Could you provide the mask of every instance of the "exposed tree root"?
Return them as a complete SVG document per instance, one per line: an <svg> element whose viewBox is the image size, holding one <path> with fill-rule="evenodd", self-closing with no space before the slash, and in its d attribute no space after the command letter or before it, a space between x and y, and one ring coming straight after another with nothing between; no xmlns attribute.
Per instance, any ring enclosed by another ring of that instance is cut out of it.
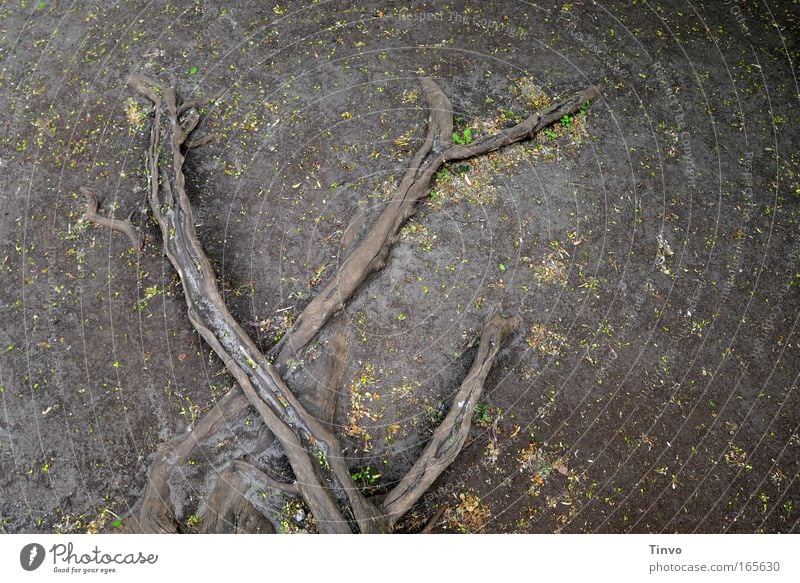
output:
<svg viewBox="0 0 800 583"><path fill-rule="evenodd" d="M231 465L232 468L249 481L269 489L281 492L289 496L300 496L300 490L296 484L279 482L272 479L268 475L249 463L241 460L234 460Z"/></svg>
<svg viewBox="0 0 800 583"><path fill-rule="evenodd" d="M152 211L161 228L165 253L177 271L182 281L190 322L220 358L242 388L245 395L283 447L296 478L297 485L322 532L379 532L387 529L379 510L362 496L353 483L336 437L305 409L285 385L272 364L267 360L228 310L219 291L213 269L197 238L191 208L185 186L183 146L199 121L199 114L191 104L182 104L174 87L164 87L141 76L131 78L131 85L155 104L155 117L147 157L150 185L148 197Z"/></svg>
<svg viewBox="0 0 800 583"><path fill-rule="evenodd" d="M452 108L449 100L431 78L422 78L422 85L429 109L428 132L422 146L417 152L391 200L362 242L346 259L339 270L320 293L311 300L273 352L279 354L279 361L288 361L313 339L331 317L342 308L369 275L383 267L400 228L415 212L415 203L427 194L435 174L447 162L462 160L486 154L508 145L527 139L567 115L573 114L599 94L599 87L591 86L568 100L552 106L542 113L535 113L515 126L468 145L452 145Z"/></svg>
<svg viewBox="0 0 800 583"><path fill-rule="evenodd" d="M389 517L389 523L393 524L418 501L436 479L455 459L463 446L469 431L474 410L480 399L484 383L495 357L503 342L519 328L519 318L506 319L495 315L485 326L481 335L479 348L470 371L457 392L448 414L435 431L432 438L418 459L409 471L389 493L383 503L383 509Z"/></svg>
<svg viewBox="0 0 800 583"><path fill-rule="evenodd" d="M349 348L346 327L340 322L337 330L329 344L328 349L318 361L311 375L314 388L303 392L309 411L316 415L329 429L333 430L338 394L346 368Z"/></svg>
<svg viewBox="0 0 800 583"><path fill-rule="evenodd" d="M278 517L282 514L285 502L300 496L300 490L293 484L277 482L252 465L241 460L235 460L218 475L215 485L199 512L200 523L198 531L204 533L261 533L280 532L282 527ZM258 508L246 498L246 494L253 487L260 492Z"/></svg>
<svg viewBox="0 0 800 583"><path fill-rule="evenodd" d="M425 77L421 81L429 111L427 134L422 145L413 158L394 195L365 238L345 260L340 268L324 288L306 307L290 329L273 351L280 361L286 362L301 350L321 329L335 312L340 310L370 273L382 268L392 242L392 238L410 213L403 220L399 219L422 193L425 188L416 178L430 153L441 151L452 139L453 123L451 102L432 79Z"/></svg>
<svg viewBox="0 0 800 583"><path fill-rule="evenodd" d="M428 521L424 527L420 530L420 534L427 534L432 532L439 523L442 517L446 511L448 507L446 504L442 504L437 510L434 514Z"/></svg>
<svg viewBox="0 0 800 583"><path fill-rule="evenodd" d="M190 149L195 149L203 146L213 141L217 136L210 134L200 138L194 139L187 141L185 146L187 150Z"/></svg>
<svg viewBox="0 0 800 583"><path fill-rule="evenodd" d="M210 263L197 237L183 172L185 152L202 141L189 137L200 121L196 103L182 103L174 87L164 87L142 76L133 76L129 84L154 104L154 120L146 156L149 178L148 201L162 234L164 251L180 276L192 325L224 363L243 391L233 390L196 427L193 432L160 448L139 510L129 529L141 532L174 532L179 530L170 506L169 474L185 463L192 450L219 430L226 419L238 418L249 403L257 410L266 427L280 443L295 476L294 484L278 483L250 464L236 460L219 475L215 489L204 504L205 532L276 529L276 517L259 518L253 514L261 512L242 496L249 483L287 495L299 495L313 514L320 532L388 532L399 517L414 505L443 470L453 462L463 446L488 372L504 340L518 328L518 319L491 318L484 328L475 360L446 417L416 463L379 506L375 499L365 499L356 488L332 428L336 394L346 364L347 344L344 329L336 335L316 377L320 380L300 401L279 376L278 369L296 355L346 303L370 274L382 268L402 224L415 212L414 203L426 194L435 173L447 162L481 155L528 138L595 97L598 90L592 86L573 98L534 115L514 127L464 147L452 145L452 108L449 100L432 78L421 79L429 110L427 134L391 200L361 243L353 250L322 292L310 302L272 354L277 354L274 366L260 351L225 306Z"/></svg>
<svg viewBox="0 0 800 583"><path fill-rule="evenodd" d="M143 533L174 533L179 531L178 523L173 515L170 494L169 477L175 470L185 465L188 459L197 446L201 445L223 429L227 423L234 419L248 407L248 401L240 391L233 389L210 410L198 423L194 428L190 428L186 433L160 446L156 454L151 470L148 482L137 513L126 522L125 527L126 532Z"/></svg>
<svg viewBox="0 0 800 583"><path fill-rule="evenodd" d="M276 519L282 509L278 501L282 498L270 495L267 499L270 512L263 512L257 509L246 499L245 494L249 488L246 477L247 471L241 473L235 464L244 462L234 462L234 464L219 473L215 486L200 510L198 531L203 533L232 534L236 533L253 534L278 532L280 527ZM270 479L262 475L260 479Z"/></svg>
<svg viewBox="0 0 800 583"><path fill-rule="evenodd" d="M98 203L94 193L82 186L79 190L85 199L85 206L84 217L85 219L98 225L126 235L131 242L132 247L138 250L142 248L142 239L140 233L129 220L121 220L109 218L101 215L98 211Z"/></svg>

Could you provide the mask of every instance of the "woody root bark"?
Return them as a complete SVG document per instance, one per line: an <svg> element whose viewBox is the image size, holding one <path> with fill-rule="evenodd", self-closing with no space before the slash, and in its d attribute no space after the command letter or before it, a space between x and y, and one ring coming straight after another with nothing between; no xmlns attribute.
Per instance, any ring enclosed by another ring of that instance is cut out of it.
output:
<svg viewBox="0 0 800 583"><path fill-rule="evenodd" d="M366 498L354 483L333 426L336 392L348 356L344 332L336 334L323 361L323 382L313 389L286 386L280 372L329 324L369 276L383 268L402 225L414 214L417 202L427 194L437 171L446 163L477 157L530 137L596 98L599 88L592 86L512 127L466 145L453 144L453 106L435 80L425 77L420 80L428 109L427 132L389 203L320 293L306 306L282 340L266 356L225 306L212 266L197 236L183 168L188 151L207 140L192 136L200 121L199 104L181 99L176 88L135 74L129 81L132 88L153 104L153 118L146 154L149 208L160 229L164 252L180 277L191 324L226 367L238 384L189 430L159 447L144 493L133 516L125 519L128 532L180 532L171 477L185 467L193 452L225 432L231 422L242 418L252 406L266 427L259 446L264 448L277 442L291 469L292 481L277 480L245 459L230 460L217 474L216 482L202 504L201 530L208 532L267 532L278 529L280 510L275 503L252 504L242 493L252 486L275 495L267 499L301 498L315 520L318 530L324 533L390 533L400 517L410 510L439 476L456 459L465 442L489 372L503 343L519 328L519 318L492 314L484 325L471 369L455 394L450 409L413 466L385 496ZM99 215L94 194L85 190L87 220L126 234L134 247L141 247L141 237L129 222L112 220Z"/></svg>

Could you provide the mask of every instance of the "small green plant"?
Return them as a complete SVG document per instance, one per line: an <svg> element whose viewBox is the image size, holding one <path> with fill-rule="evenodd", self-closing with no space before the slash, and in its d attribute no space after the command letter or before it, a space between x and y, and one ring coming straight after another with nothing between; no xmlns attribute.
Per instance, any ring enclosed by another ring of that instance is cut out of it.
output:
<svg viewBox="0 0 800 583"><path fill-rule="evenodd" d="M452 136L454 143L460 145L469 145L472 141L472 135L471 128L466 128L461 135L458 132L454 132Z"/></svg>
<svg viewBox="0 0 800 583"><path fill-rule="evenodd" d="M545 136L552 140L556 139L558 138L558 134L554 131L549 129L545 130L544 131Z"/></svg>
<svg viewBox="0 0 800 583"><path fill-rule="evenodd" d="M197 419L200 411L200 407L196 404L187 396L183 397L188 405L182 405L181 408L180 414L188 418L190 425L193 425Z"/></svg>
<svg viewBox="0 0 800 583"><path fill-rule="evenodd" d="M477 403L474 413L474 420L476 424L482 426L488 426L491 422L491 416L489 408L485 403Z"/></svg>
<svg viewBox="0 0 800 583"><path fill-rule="evenodd" d="M581 107L579 111L579 114L584 116L587 114L590 107L591 103L590 101L585 101Z"/></svg>
<svg viewBox="0 0 800 583"><path fill-rule="evenodd" d="M575 118L569 115L564 115L560 120L561 125L565 128L569 128L573 123Z"/></svg>
<svg viewBox="0 0 800 583"><path fill-rule="evenodd" d="M431 406L428 406L426 410L426 414L428 418L433 424L438 425L443 421L445 417L445 413L439 408Z"/></svg>
<svg viewBox="0 0 800 583"><path fill-rule="evenodd" d="M502 417L502 409L495 407L490 407L485 403L478 403L475 408L473 415L473 422L478 426L484 428L490 427L492 425Z"/></svg>
<svg viewBox="0 0 800 583"><path fill-rule="evenodd" d="M195 528L200 525L201 521L201 519L198 515L192 514L187 518L186 522L186 526L191 529Z"/></svg>
<svg viewBox="0 0 800 583"><path fill-rule="evenodd" d="M501 108L500 111L503 117L510 120L516 120L519 116L512 110L506 110Z"/></svg>
<svg viewBox="0 0 800 583"><path fill-rule="evenodd" d="M376 488L376 485L381 475L373 466L368 465L352 473L351 474L352 479L359 489L366 495L372 494Z"/></svg>

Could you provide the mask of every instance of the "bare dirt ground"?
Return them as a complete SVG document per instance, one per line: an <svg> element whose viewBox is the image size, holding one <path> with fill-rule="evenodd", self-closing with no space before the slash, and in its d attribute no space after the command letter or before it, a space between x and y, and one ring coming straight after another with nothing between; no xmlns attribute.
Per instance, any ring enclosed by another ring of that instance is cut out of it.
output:
<svg viewBox="0 0 800 583"><path fill-rule="evenodd" d="M188 155L187 175L199 236L215 268L230 309L267 351L341 262L343 239L363 235L426 132L419 76L434 76L454 103L457 134L480 137L591 83L604 83L603 95L585 111L531 141L478 160L446 167L392 251L386 269L370 279L338 318L350 337L350 355L339 397L337 427L357 483L368 492L384 492L411 467L470 365L478 332L493 309L521 317L523 325L498 356L466 449L402 523L414 532L445 505L437 532L797 532L800 486L798 295L800 291L800 152L798 141L798 8L789 2L570 2L315 2L224 3L62 2L43 0L0 3L0 210L0 532L91 532L118 528L140 498L156 445L187 429L231 387L234 381L190 326L177 276L162 254L157 230L146 210L144 160L149 108L125 83L135 71L167 80L172 73L186 96L206 99L202 128L218 139ZM198 527L197 514L215 471L213 452L188 462L175 508L188 531ZM123 236L83 221L82 185L97 193L103 213L133 220L145 235L145 247L138 254ZM300 357L287 383L308 383L335 327L330 325ZM259 440L260 420L256 416L220 438L218 450L249 452ZM286 506L286 531L314 529L297 506Z"/></svg>

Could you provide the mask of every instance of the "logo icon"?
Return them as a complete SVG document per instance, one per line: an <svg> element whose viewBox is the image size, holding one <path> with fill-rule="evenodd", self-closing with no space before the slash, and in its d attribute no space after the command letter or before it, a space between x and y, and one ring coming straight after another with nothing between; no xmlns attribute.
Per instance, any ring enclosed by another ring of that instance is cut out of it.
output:
<svg viewBox="0 0 800 583"><path fill-rule="evenodd" d="M40 567L44 560L46 555L44 547L37 543L30 543L23 547L20 553L20 563L23 569L27 571L33 571Z"/></svg>

